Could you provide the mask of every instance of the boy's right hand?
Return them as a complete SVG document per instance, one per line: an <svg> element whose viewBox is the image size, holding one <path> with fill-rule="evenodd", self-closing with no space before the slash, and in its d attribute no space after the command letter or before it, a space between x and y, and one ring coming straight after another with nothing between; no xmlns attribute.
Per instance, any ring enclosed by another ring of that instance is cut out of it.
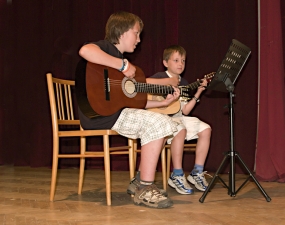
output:
<svg viewBox="0 0 285 225"><path fill-rule="evenodd" d="M165 101L166 106L170 105L172 102L177 101L180 95L180 90L177 88L173 86L174 90L173 94L168 94L164 101Z"/></svg>
<svg viewBox="0 0 285 225"><path fill-rule="evenodd" d="M128 64L128 68L125 72L121 72L127 77L130 78L134 78L135 77L136 67L129 62L128 61L129 66Z"/></svg>

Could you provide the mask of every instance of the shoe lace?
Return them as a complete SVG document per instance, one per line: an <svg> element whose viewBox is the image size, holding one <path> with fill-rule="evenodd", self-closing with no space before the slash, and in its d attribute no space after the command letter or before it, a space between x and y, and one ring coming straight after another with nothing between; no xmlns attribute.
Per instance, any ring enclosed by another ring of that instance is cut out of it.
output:
<svg viewBox="0 0 285 225"><path fill-rule="evenodd" d="M198 172L196 177L195 175L195 178L196 182L201 183L206 183L207 182L205 178L205 174L206 175L212 178L214 176L211 176L211 175L206 172L208 171L205 171L201 173L199 174Z"/></svg>
<svg viewBox="0 0 285 225"><path fill-rule="evenodd" d="M161 193L157 187L155 186L157 185L151 184L153 185L149 185L147 188L147 191L151 194L150 199L152 199L154 197L158 199L161 198L165 198Z"/></svg>
<svg viewBox="0 0 285 225"><path fill-rule="evenodd" d="M186 180L185 176L176 176L175 178L180 181L181 185L180 183L181 187L183 185L185 188L190 189L191 189L191 188L187 181Z"/></svg>
<svg viewBox="0 0 285 225"><path fill-rule="evenodd" d="M214 177L206 172L208 171L205 171L201 173L204 175L206 175L212 178Z"/></svg>

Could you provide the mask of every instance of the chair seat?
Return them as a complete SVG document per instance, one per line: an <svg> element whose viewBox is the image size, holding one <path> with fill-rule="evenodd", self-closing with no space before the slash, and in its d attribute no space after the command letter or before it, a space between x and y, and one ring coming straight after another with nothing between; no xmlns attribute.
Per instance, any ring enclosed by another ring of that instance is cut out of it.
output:
<svg viewBox="0 0 285 225"><path fill-rule="evenodd" d="M80 135L86 136L90 136L105 135L119 135L116 131L110 130L82 130L80 131L76 130L72 130L70 131L58 131L58 136L63 137L74 137L79 136L79 133L77 132L80 132Z"/></svg>

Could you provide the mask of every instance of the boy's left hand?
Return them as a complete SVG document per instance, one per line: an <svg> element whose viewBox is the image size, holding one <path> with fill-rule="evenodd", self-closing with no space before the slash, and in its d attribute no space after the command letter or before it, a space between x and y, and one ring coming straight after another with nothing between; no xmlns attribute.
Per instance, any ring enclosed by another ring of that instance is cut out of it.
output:
<svg viewBox="0 0 285 225"><path fill-rule="evenodd" d="M203 82L200 82L200 86L202 86L206 87L208 83L207 80L208 79L201 79L203 80L199 80Z"/></svg>
<svg viewBox="0 0 285 225"><path fill-rule="evenodd" d="M207 83L207 79L198 80L200 81L200 86L197 88L200 89L205 90L207 86L208 82ZM201 81L202 81L202 82L201 83Z"/></svg>

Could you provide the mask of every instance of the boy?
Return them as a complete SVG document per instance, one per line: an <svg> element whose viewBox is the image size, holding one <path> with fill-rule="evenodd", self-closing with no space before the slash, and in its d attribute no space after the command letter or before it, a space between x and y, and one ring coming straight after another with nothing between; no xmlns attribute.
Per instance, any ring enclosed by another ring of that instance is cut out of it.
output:
<svg viewBox="0 0 285 225"><path fill-rule="evenodd" d="M155 171L157 163L162 147L165 142L165 138L172 135L177 129L177 124L168 116L150 112L143 109L135 109L125 108L117 112L110 116L98 116L91 119L86 116L79 110L79 114L81 125L84 129L111 129L116 131L126 137L135 139L140 138L142 147L141 158L141 180L135 191L134 204L155 208L168 208L173 204L170 199L162 195L154 184ZM137 16L127 12L118 12L111 15L108 20L106 26L106 32L105 39L97 42L88 43L81 47L79 53L83 60L117 69L123 73L126 77L135 78L136 67L126 60L123 55L124 52L133 52L140 40L140 34L143 28L143 21ZM148 101L146 107L161 107L166 106L177 99L179 95L179 90L174 87L175 91L173 95L168 95L164 102L152 101Z"/></svg>
<svg viewBox="0 0 285 225"><path fill-rule="evenodd" d="M208 184L204 176L205 172L203 172L205 162L209 149L211 134L211 129L209 125L201 121L197 118L187 116L198 102L200 101L199 97L207 85L207 80L204 79L191 100L189 102L181 101L181 110L172 116L173 120L179 122L180 126L179 130L182 129L182 132L180 132L173 138L168 139L167 143L171 144L171 150L173 165L173 171L167 183L173 188L175 188L178 193L183 194L192 194L193 190L188 184L187 180L196 187L199 191L205 191L208 185ZM186 85L189 83L179 75L185 70L186 52L184 48L178 45L172 45L164 50L163 57L163 64L168 69L164 72L160 72L147 79L147 83L161 84L165 85L174 84L182 85ZM186 180L182 167L182 163L184 140L189 140L196 139L198 138L196 150L195 164L193 169ZM155 79L160 78L162 79Z"/></svg>

